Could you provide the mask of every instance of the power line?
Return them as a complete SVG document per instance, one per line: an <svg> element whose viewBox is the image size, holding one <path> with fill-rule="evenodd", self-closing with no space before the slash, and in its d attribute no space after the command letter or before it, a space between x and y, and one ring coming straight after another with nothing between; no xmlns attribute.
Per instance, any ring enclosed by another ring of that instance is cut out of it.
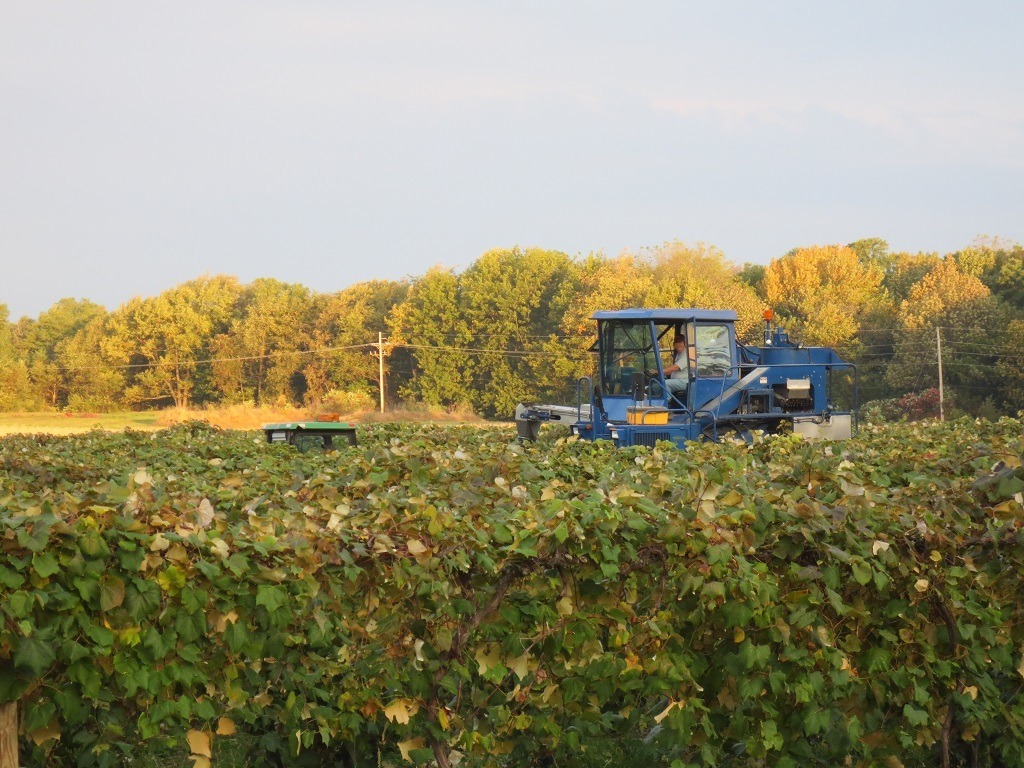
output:
<svg viewBox="0 0 1024 768"><path fill-rule="evenodd" d="M337 352L377 346L372 343L307 350L296 350L284 352L267 353L263 355L209 358L205 359L169 361L159 360L144 363L122 364L105 364L85 366L59 366L56 370L67 372L95 370L123 370L144 369L158 367L172 367L231 362L243 362L294 356L329 354Z"/></svg>
<svg viewBox="0 0 1024 768"><path fill-rule="evenodd" d="M573 358L584 359L582 355L574 353L568 353L522 350L509 350L463 347L446 347L422 345L394 344L393 348L401 348L444 352L497 355L515 357L526 357Z"/></svg>

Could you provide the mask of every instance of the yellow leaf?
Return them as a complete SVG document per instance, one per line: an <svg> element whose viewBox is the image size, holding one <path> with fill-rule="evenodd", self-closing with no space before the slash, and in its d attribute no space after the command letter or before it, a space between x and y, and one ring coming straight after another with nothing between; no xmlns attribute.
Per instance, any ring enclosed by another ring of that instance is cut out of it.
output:
<svg viewBox="0 0 1024 768"><path fill-rule="evenodd" d="M478 673L482 675L487 673L491 669L500 665L500 646L496 644L489 644L489 645L479 648L475 654L475 658L478 664Z"/></svg>
<svg viewBox="0 0 1024 768"><path fill-rule="evenodd" d="M970 687L965 687L964 692L971 697L972 701L976 700L978 696L979 691L977 686L968 686Z"/></svg>
<svg viewBox="0 0 1024 768"><path fill-rule="evenodd" d="M236 728L234 721L225 717L219 718L216 733L218 735L226 736L235 734Z"/></svg>
<svg viewBox="0 0 1024 768"><path fill-rule="evenodd" d="M724 687L720 689L717 695L718 702L723 706L731 710L736 708L737 703L734 695L735 687L734 682L733 685Z"/></svg>
<svg viewBox="0 0 1024 768"><path fill-rule="evenodd" d="M863 486L859 484L849 482L842 478L840 478L840 483L843 494L849 497L857 497L865 495L865 490Z"/></svg>
<svg viewBox="0 0 1024 768"><path fill-rule="evenodd" d="M152 479L145 468L140 468L134 473L133 478L135 484L138 485L152 484Z"/></svg>
<svg viewBox="0 0 1024 768"><path fill-rule="evenodd" d="M188 562L189 558L186 549L180 544L173 544L164 556L169 560L180 562Z"/></svg>
<svg viewBox="0 0 1024 768"><path fill-rule="evenodd" d="M536 667L536 664L530 665L531 660L529 652L515 658L507 660L506 665L520 680L524 679L532 667Z"/></svg>
<svg viewBox="0 0 1024 768"><path fill-rule="evenodd" d="M51 739L59 740L61 737L61 732L56 718L54 716L46 726L29 732L28 735L36 745L41 745Z"/></svg>
<svg viewBox="0 0 1024 768"><path fill-rule="evenodd" d="M1024 656L1022 656L1022 659L1020 664L1017 669L1019 675L1020 674L1023 678L1024 676Z"/></svg>
<svg viewBox="0 0 1024 768"><path fill-rule="evenodd" d="M818 626L816 629L817 636L824 647L832 647L833 645L826 627L822 626Z"/></svg>
<svg viewBox="0 0 1024 768"><path fill-rule="evenodd" d="M567 616L572 614L573 610L573 606L572 601L568 595L558 601L556 605L556 610L560 616Z"/></svg>
<svg viewBox="0 0 1024 768"><path fill-rule="evenodd" d="M215 515L213 507L209 499L203 498L201 501L197 510L197 521L200 527L207 528L213 520Z"/></svg>
<svg viewBox="0 0 1024 768"><path fill-rule="evenodd" d="M742 494L735 490L730 490L720 501L721 506L737 506L743 499Z"/></svg>
<svg viewBox="0 0 1024 768"><path fill-rule="evenodd" d="M743 629L739 627L734 627L733 637L734 643L738 644L743 642L745 638L745 633Z"/></svg>
<svg viewBox="0 0 1024 768"><path fill-rule="evenodd" d="M211 758L199 755L191 755L191 759L193 762L193 768L211 768Z"/></svg>
<svg viewBox="0 0 1024 768"><path fill-rule="evenodd" d="M428 553L429 555L430 549L417 539L411 539L406 544L408 551L415 557Z"/></svg>
<svg viewBox="0 0 1024 768"><path fill-rule="evenodd" d="M190 730L187 734L187 740L192 754L204 756L208 758L212 757L211 742L211 735L207 732L195 730Z"/></svg>
<svg viewBox="0 0 1024 768"><path fill-rule="evenodd" d="M226 542L222 539L219 538L211 543L210 548L212 552L223 559L226 559L230 554L230 550Z"/></svg>
<svg viewBox="0 0 1024 768"><path fill-rule="evenodd" d="M791 630L788 624L780 617L776 622L775 626L779 631L782 636L784 641L788 642L791 634Z"/></svg>
<svg viewBox="0 0 1024 768"><path fill-rule="evenodd" d="M918 592L923 593L927 591L929 587L929 580L923 578L916 581L914 587Z"/></svg>
<svg viewBox="0 0 1024 768"><path fill-rule="evenodd" d="M425 747L425 740L422 738L415 738L397 743L403 759L411 762L410 752L413 750L424 749Z"/></svg>
<svg viewBox="0 0 1024 768"><path fill-rule="evenodd" d="M162 533L158 533L153 539L150 546L150 550L153 552L164 551L170 548L171 544L163 535Z"/></svg>
<svg viewBox="0 0 1024 768"><path fill-rule="evenodd" d="M877 556L879 552L883 552L887 551L890 547L889 542L875 540L872 546L872 554Z"/></svg>
<svg viewBox="0 0 1024 768"><path fill-rule="evenodd" d="M233 610L226 614L215 613L211 614L211 620L216 632L224 632L229 624L235 623L239 617L237 613Z"/></svg>
<svg viewBox="0 0 1024 768"><path fill-rule="evenodd" d="M415 715L419 710L419 706L418 702L408 699L397 699L384 709L384 714L389 721L401 724L408 724L411 717Z"/></svg>

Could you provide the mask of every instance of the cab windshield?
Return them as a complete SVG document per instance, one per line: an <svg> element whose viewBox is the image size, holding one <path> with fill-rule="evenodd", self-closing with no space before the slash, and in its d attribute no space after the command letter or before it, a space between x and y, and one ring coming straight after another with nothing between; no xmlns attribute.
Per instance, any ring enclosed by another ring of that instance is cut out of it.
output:
<svg viewBox="0 0 1024 768"><path fill-rule="evenodd" d="M659 349L652 335L652 324L647 321L616 321L601 322L601 355L600 366L602 395L630 395L635 379L635 375L658 371Z"/></svg>

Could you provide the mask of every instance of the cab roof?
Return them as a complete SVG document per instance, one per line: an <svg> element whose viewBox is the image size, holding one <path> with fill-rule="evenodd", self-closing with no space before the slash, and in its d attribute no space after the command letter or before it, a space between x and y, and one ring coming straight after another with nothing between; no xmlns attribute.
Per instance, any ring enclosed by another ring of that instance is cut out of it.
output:
<svg viewBox="0 0 1024 768"><path fill-rule="evenodd" d="M700 321L735 322L738 314L733 310L720 310L669 308L630 308L619 310L604 310L595 312L591 318L597 320L651 320L658 322L674 323L689 320Z"/></svg>
<svg viewBox="0 0 1024 768"><path fill-rule="evenodd" d="M262 425L261 429L267 431L273 430L308 431L331 432L344 432L355 431L356 424L345 422L333 422L307 421L303 422L269 423Z"/></svg>

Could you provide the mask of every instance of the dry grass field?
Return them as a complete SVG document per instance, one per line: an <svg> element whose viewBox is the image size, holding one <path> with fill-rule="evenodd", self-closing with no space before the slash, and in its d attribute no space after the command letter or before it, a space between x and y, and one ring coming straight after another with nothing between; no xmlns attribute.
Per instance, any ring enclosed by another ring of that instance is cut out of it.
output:
<svg viewBox="0 0 1024 768"><path fill-rule="evenodd" d="M94 429L113 431L128 429L147 431L165 428L185 421L200 420L222 429L256 430L266 423L314 420L321 414L310 409L295 407L259 407L237 405L206 409L169 409L165 410L109 413L21 412L0 413L0 435L41 433L58 435L84 433ZM339 420L359 423L374 422L420 422L429 421L455 423L480 424L485 422L471 412L435 409L421 404L403 404L382 414L375 411L364 411L348 414L335 414Z"/></svg>

